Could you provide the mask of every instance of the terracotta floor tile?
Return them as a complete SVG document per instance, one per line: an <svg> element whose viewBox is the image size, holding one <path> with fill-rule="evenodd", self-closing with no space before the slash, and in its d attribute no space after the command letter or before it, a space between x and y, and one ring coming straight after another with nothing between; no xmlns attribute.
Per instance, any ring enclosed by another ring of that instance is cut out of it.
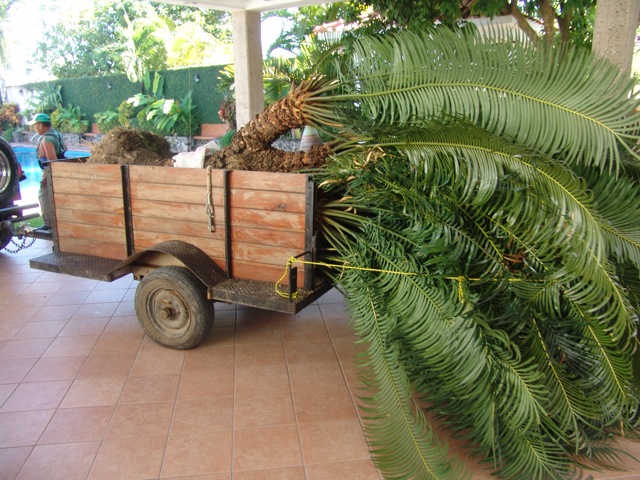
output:
<svg viewBox="0 0 640 480"><path fill-rule="evenodd" d="M135 315L135 307L133 301L131 300L128 301L123 299L120 303L116 309L113 314L114 317L121 316L128 316Z"/></svg>
<svg viewBox="0 0 640 480"><path fill-rule="evenodd" d="M306 464L311 464L368 459L370 455L358 419L327 422L319 422L300 425L300 435L303 454Z"/></svg>
<svg viewBox="0 0 640 480"><path fill-rule="evenodd" d="M56 409L67 392L72 382L68 380L66 381L36 382L34 383L21 383L14 391L1 408L0 412L7 412L37 410L52 409Z"/></svg>
<svg viewBox="0 0 640 480"><path fill-rule="evenodd" d="M248 395L236 395L235 400L235 420L234 427L238 429L295 424L296 419L294 410L292 397L290 392L286 391L281 393L264 394L256 395L252 394Z"/></svg>
<svg viewBox="0 0 640 480"><path fill-rule="evenodd" d="M120 377L128 377L135 360L135 353L116 355L97 355L93 353L87 357L82 357L84 361L82 367L77 376L79 379Z"/></svg>
<svg viewBox="0 0 640 480"><path fill-rule="evenodd" d="M77 319L86 318L111 317L115 311L118 306L118 302L111 302L109 303L102 303L88 304L86 303L80 306L75 312L72 318Z"/></svg>
<svg viewBox="0 0 640 480"><path fill-rule="evenodd" d="M180 400L176 403L171 426L171 435L183 435L206 432L231 430L233 428L234 408L233 397L219 397L217 398L191 400Z"/></svg>
<svg viewBox="0 0 640 480"><path fill-rule="evenodd" d="M94 355L124 355L137 354L143 339L144 335L142 331L138 331L138 333L107 333L109 326L108 324L105 330L96 343L91 353Z"/></svg>
<svg viewBox="0 0 640 480"><path fill-rule="evenodd" d="M124 335L136 335L143 336L143 331L136 317L134 316L120 316L118 317L112 317L106 326L103 333L106 335L115 335L119 334Z"/></svg>
<svg viewBox="0 0 640 480"><path fill-rule="evenodd" d="M0 384L0 408L4 404L7 399L12 395L15 390L15 389L20 385L16 383L17 384Z"/></svg>
<svg viewBox="0 0 640 480"><path fill-rule="evenodd" d="M271 365L267 366L260 366L236 369L236 395L243 396L258 394L269 394L287 392L290 390L289 378L286 366L282 365Z"/></svg>
<svg viewBox="0 0 640 480"><path fill-rule="evenodd" d="M21 358L15 359L8 355L6 358L0 359L0 384L17 383L21 382L29 372L36 362L38 357L28 358Z"/></svg>
<svg viewBox="0 0 640 480"><path fill-rule="evenodd" d="M236 312L235 308L231 309L223 309L226 305L218 302L215 305L214 323L213 328L226 327L236 327Z"/></svg>
<svg viewBox="0 0 640 480"><path fill-rule="evenodd" d="M50 306L75 305L80 306L86 299L89 295L90 291L63 291L62 287L54 294L47 296L46 306Z"/></svg>
<svg viewBox="0 0 640 480"><path fill-rule="evenodd" d="M79 305L50 306L47 305L40 308L36 314L31 317L31 321L44 321L65 320L69 320L80 307Z"/></svg>
<svg viewBox="0 0 640 480"><path fill-rule="evenodd" d="M186 357L183 368L183 373L208 372L214 369L225 369L232 370L235 368L236 356L236 349L233 347L222 347L214 346L206 343L186 352Z"/></svg>
<svg viewBox="0 0 640 480"><path fill-rule="evenodd" d="M30 447L0 448L0 470L2 473L2 478L6 478L7 480L15 478L21 469L34 447Z"/></svg>
<svg viewBox="0 0 640 480"><path fill-rule="evenodd" d="M46 293L48 294L57 292L61 286L61 282L47 282L43 283L39 282L40 283L33 283L28 285L24 285L25 288L16 291L16 293L33 294L37 294Z"/></svg>
<svg viewBox="0 0 640 480"><path fill-rule="evenodd" d="M96 407L86 407L58 409L51 420L38 442L40 444L84 442L101 441L104 437L106 431L114 411L115 406L100 406Z"/></svg>
<svg viewBox="0 0 640 480"><path fill-rule="evenodd" d="M24 325L16 334L14 338L15 340L24 339L31 339L54 338L59 334L68 321L66 320L61 320L57 321L48 321L44 322L36 321L30 321L24 324Z"/></svg>
<svg viewBox="0 0 640 480"><path fill-rule="evenodd" d="M65 277L60 288L57 292L89 292L93 290L100 282L95 280L86 279L74 277Z"/></svg>
<svg viewBox="0 0 640 480"><path fill-rule="evenodd" d="M231 473L216 473L218 474L198 475L191 475L187 477L170 477L160 476L164 480L231 480L232 478Z"/></svg>
<svg viewBox="0 0 640 480"><path fill-rule="evenodd" d="M7 360L28 359L37 359L42 355L53 341L54 340L50 338L43 339L8 340L0 351L0 364Z"/></svg>
<svg viewBox="0 0 640 480"><path fill-rule="evenodd" d="M271 469L256 470L241 472L243 471L234 472L234 480L306 480L305 473L303 466L297 466L295 467L290 467ZM347 480L346 476L341 480Z"/></svg>
<svg viewBox="0 0 640 480"><path fill-rule="evenodd" d="M54 410L41 410L37 411L17 412L0 413L0 448L30 446L35 445L54 413Z"/></svg>
<svg viewBox="0 0 640 480"><path fill-rule="evenodd" d="M127 290L125 289L99 290L96 289L91 292L83 303L85 304L106 303L121 302Z"/></svg>
<svg viewBox="0 0 640 480"><path fill-rule="evenodd" d="M289 365L289 373L291 377L292 390L295 392L316 392L321 393L324 389L339 388L345 386L346 382L339 364L337 360L332 362L293 364Z"/></svg>
<svg viewBox="0 0 640 480"><path fill-rule="evenodd" d="M372 460L357 460L353 461L341 462L306 466L307 478L317 480L341 479L358 480L379 480L382 478L379 473Z"/></svg>
<svg viewBox="0 0 640 480"><path fill-rule="evenodd" d="M252 326L266 324L279 324L281 319L284 314L277 312L248 307L244 307L242 308L237 308L236 313L236 322L237 326L249 327Z"/></svg>
<svg viewBox="0 0 640 480"><path fill-rule="evenodd" d="M36 446L24 465L16 480L41 480L45 478L49 480L82 480L86 479L99 447L99 442L85 442L81 443L68 443L56 445L44 445Z"/></svg>
<svg viewBox="0 0 640 480"><path fill-rule="evenodd" d="M91 352L99 337L98 335L89 336L67 337L61 336L53 340L42 356L43 358L50 357L86 356Z"/></svg>
<svg viewBox="0 0 640 480"><path fill-rule="evenodd" d="M177 374L181 373L186 355L186 351L172 349L158 345L153 342L146 336L135 361L131 372L131 376L143 376L161 374Z"/></svg>
<svg viewBox="0 0 640 480"><path fill-rule="evenodd" d="M123 390L126 378L122 377L120 378L102 378L76 379L61 404L61 408L85 407L90 406L104 406L117 404Z"/></svg>
<svg viewBox="0 0 640 480"><path fill-rule="evenodd" d="M322 393L316 392L297 392L293 393L296 416L299 423L308 423L357 418L357 414L350 394L348 388L342 388L326 389Z"/></svg>
<svg viewBox="0 0 640 480"><path fill-rule="evenodd" d="M108 439L103 442L98 453L88 478L92 480L111 480L123 478L122 473L126 471L125 478L134 478L143 479L157 478L159 475L167 439L164 435L156 437L147 437Z"/></svg>
<svg viewBox="0 0 640 480"><path fill-rule="evenodd" d="M329 338L323 338L312 341L298 341L286 342L285 347L286 351L287 363L292 364L320 362L334 362L337 358L333 345Z"/></svg>
<svg viewBox="0 0 640 480"><path fill-rule="evenodd" d="M236 359L235 368L243 368L261 366L286 365L285 351L282 343L262 343L264 344L240 345L236 348Z"/></svg>
<svg viewBox="0 0 640 480"><path fill-rule="evenodd" d="M93 336L99 336L103 331L110 319L106 317L104 318L94 318L71 320L68 321L60 333L61 337Z"/></svg>
<svg viewBox="0 0 640 480"><path fill-rule="evenodd" d="M329 339L329 335L326 327L324 323L321 319L317 320L300 321L297 320L282 324L282 331L285 342L308 341L320 341Z"/></svg>
<svg viewBox="0 0 640 480"><path fill-rule="evenodd" d="M156 403L147 403L124 405L118 405L116 408L107 431L107 438L148 437L168 435L170 425L175 402L158 402Z"/></svg>
<svg viewBox="0 0 640 480"><path fill-rule="evenodd" d="M184 373L181 378L178 394L178 400L190 400L203 398L222 397L232 396L234 392L234 370L217 368L208 371L188 372Z"/></svg>
<svg viewBox="0 0 640 480"><path fill-rule="evenodd" d="M280 324L273 322L263 322L250 325L238 325L236 328L236 345L250 345L268 343L282 343L283 338Z"/></svg>
<svg viewBox="0 0 640 480"><path fill-rule="evenodd" d="M236 343L236 327L221 327L217 328L212 328L207 340L213 345L220 347L234 347Z"/></svg>
<svg viewBox="0 0 640 480"><path fill-rule="evenodd" d="M128 275L110 282L98 282L95 287L95 290L109 290L128 289L137 286L138 282L134 281L132 275Z"/></svg>
<svg viewBox="0 0 640 480"><path fill-rule="evenodd" d="M160 374L137 377L129 377L127 380L119 402L120 404L139 403L149 403L156 402L175 401L180 379L179 374Z"/></svg>
<svg viewBox="0 0 640 480"><path fill-rule="evenodd" d="M171 435L168 440L161 473L161 477L204 475L216 473L230 472L232 461L232 431L226 432L212 432L188 435Z"/></svg>
<svg viewBox="0 0 640 480"><path fill-rule="evenodd" d="M58 380L74 380L87 358L83 356L71 356L69 357L56 357L40 358L31 369L24 379L25 382L41 382L49 380L53 381Z"/></svg>
<svg viewBox="0 0 640 480"><path fill-rule="evenodd" d="M295 466L302 465L302 458L300 448L300 443L296 426L278 426L273 427L239 430L234 431L234 457L233 461L234 471L257 470Z"/></svg>

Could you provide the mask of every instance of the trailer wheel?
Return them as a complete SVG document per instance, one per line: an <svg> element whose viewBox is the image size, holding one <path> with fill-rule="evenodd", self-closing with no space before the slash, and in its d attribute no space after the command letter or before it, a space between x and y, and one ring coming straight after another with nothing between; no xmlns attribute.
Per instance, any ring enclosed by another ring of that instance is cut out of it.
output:
<svg viewBox="0 0 640 480"><path fill-rule="evenodd" d="M187 268L167 266L155 270L142 278L136 290L135 299L135 308L138 320L144 330L150 338L161 345L176 349L191 349L201 342L209 332L213 324L214 313L213 302L207 300L207 289Z"/></svg>
<svg viewBox="0 0 640 480"><path fill-rule="evenodd" d="M12 199L18 188L19 181L18 174L18 161L9 143L2 138L0 138L0 207L6 206Z"/></svg>

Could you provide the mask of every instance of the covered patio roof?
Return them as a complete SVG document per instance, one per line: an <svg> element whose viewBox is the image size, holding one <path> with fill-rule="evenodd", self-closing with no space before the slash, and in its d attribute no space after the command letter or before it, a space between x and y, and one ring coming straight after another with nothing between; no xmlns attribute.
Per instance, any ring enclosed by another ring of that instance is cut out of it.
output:
<svg viewBox="0 0 640 480"><path fill-rule="evenodd" d="M182 0L158 0L163 2L197 7L234 12L235 11L254 11L259 12L296 7L326 3L332 3L338 0L327 0L323 1L311 0Z"/></svg>

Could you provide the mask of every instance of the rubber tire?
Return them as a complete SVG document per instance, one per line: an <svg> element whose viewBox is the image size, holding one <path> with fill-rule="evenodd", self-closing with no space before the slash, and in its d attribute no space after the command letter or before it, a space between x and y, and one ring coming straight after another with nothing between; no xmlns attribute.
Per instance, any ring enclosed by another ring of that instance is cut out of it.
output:
<svg viewBox="0 0 640 480"><path fill-rule="evenodd" d="M19 182L18 173L18 162L14 152L10 145L7 141L0 137L0 208L4 207L10 204L14 196L18 189Z"/></svg>
<svg viewBox="0 0 640 480"><path fill-rule="evenodd" d="M11 241L13 237L12 233L11 232L8 228L5 228L4 222L0 222L0 250L4 249Z"/></svg>
<svg viewBox="0 0 640 480"><path fill-rule="evenodd" d="M187 269L180 267L169 266L156 269L141 279L135 294L135 308L138 320L143 329L152 340L161 345L175 349L184 350L194 348L207 336L213 326L214 316L213 302L207 299L207 290L204 284ZM162 319L162 314L169 317Z"/></svg>

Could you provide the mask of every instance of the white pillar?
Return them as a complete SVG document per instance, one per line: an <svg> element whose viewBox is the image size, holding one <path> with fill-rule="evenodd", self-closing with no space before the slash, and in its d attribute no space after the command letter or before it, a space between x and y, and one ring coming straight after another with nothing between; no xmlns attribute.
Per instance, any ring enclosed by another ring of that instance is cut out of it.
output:
<svg viewBox="0 0 640 480"><path fill-rule="evenodd" d="M606 58L619 68L623 75L630 76L636 31L640 18L640 0L597 0L593 45L593 51L598 55Z"/></svg>
<svg viewBox="0 0 640 480"><path fill-rule="evenodd" d="M235 73L235 90L237 126L240 128L247 123L256 115L264 109L263 74L263 69L261 38L260 13L252 11L234 11L232 15L233 25L233 37Z"/></svg>

